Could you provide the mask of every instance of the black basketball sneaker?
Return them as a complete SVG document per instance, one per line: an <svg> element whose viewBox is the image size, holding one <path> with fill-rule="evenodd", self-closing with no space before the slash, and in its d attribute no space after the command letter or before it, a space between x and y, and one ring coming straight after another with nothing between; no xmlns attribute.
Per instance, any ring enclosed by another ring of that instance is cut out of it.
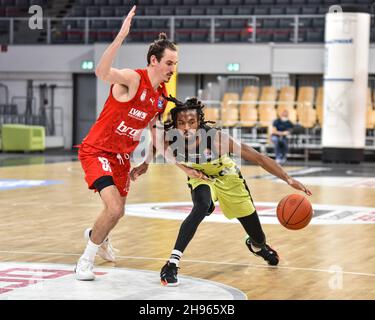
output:
<svg viewBox="0 0 375 320"><path fill-rule="evenodd" d="M256 251L251 244L251 240L249 236L246 240L246 244L249 250L255 255L261 257L266 261L267 261L269 265L276 266L279 262L279 257L276 251L266 244L263 247Z"/></svg>
<svg viewBox="0 0 375 320"><path fill-rule="evenodd" d="M179 268L174 263L170 263L168 260L167 262L162 268L160 273L161 283L162 285L167 286L177 286L179 285L178 276L177 278L178 270Z"/></svg>

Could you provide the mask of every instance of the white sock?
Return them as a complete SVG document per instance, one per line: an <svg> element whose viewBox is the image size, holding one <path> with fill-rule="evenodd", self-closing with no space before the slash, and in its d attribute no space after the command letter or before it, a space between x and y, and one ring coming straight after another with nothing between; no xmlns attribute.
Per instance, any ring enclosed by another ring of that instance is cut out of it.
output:
<svg viewBox="0 0 375 320"><path fill-rule="evenodd" d="M100 246L101 245L97 245L94 243L89 239L85 250L82 256L82 258L84 258L92 262L95 260L95 257Z"/></svg>
<svg viewBox="0 0 375 320"><path fill-rule="evenodd" d="M183 254L181 251L177 250L172 250L171 255L169 259L169 262L172 263L176 264L177 268L179 265L179 263L181 258Z"/></svg>

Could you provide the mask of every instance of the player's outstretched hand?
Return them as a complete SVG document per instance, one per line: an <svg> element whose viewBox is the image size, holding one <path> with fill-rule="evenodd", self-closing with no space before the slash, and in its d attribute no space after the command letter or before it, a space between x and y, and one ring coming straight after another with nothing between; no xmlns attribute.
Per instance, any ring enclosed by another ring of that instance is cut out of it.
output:
<svg viewBox="0 0 375 320"><path fill-rule="evenodd" d="M125 38L129 33L132 19L135 14L136 6L133 6L131 10L129 12L123 23L121 28L119 34L120 37Z"/></svg>
<svg viewBox="0 0 375 320"><path fill-rule="evenodd" d="M294 179L295 178L291 178L287 180L287 183L292 187L298 190L303 191L306 195L311 196L312 194L312 192L300 182L299 181Z"/></svg>

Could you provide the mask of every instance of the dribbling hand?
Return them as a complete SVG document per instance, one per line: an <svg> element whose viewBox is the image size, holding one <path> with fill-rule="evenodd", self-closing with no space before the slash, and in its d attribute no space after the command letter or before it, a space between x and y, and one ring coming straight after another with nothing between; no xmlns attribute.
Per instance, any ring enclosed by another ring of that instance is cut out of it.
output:
<svg viewBox="0 0 375 320"><path fill-rule="evenodd" d="M288 184L292 187L298 190L303 191L306 195L311 196L312 194L312 192L300 182L299 181L292 178L289 178L287 181Z"/></svg>

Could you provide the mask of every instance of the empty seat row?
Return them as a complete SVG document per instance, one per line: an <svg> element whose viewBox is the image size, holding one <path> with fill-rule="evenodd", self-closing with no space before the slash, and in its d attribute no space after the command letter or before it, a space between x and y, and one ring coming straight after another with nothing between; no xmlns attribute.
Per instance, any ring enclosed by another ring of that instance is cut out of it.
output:
<svg viewBox="0 0 375 320"><path fill-rule="evenodd" d="M294 42L294 33L286 30L268 30L266 31L258 29L255 37L255 41L260 43L275 42L281 43ZM175 32L175 42L211 42L211 32L207 29L177 29ZM235 30L226 29L224 30L216 30L214 42L253 42L253 35L245 29ZM63 29L61 30L55 30L52 34L52 43L84 43L85 32L81 29ZM158 30L148 29L132 29L127 40L129 42L150 42L156 39L160 32L169 32L169 28L158 28ZM89 43L98 42L112 42L118 31L119 30L101 29L99 28L94 31L90 30L89 35ZM324 32L321 30L308 30L299 32L298 42L303 42L316 43L324 41Z"/></svg>
<svg viewBox="0 0 375 320"><path fill-rule="evenodd" d="M46 0L0 0L0 5L3 7L12 7L25 8L34 5L42 5L46 4Z"/></svg>
<svg viewBox="0 0 375 320"><path fill-rule="evenodd" d="M131 5L136 4L139 6L153 6L151 5L160 6L173 5L177 6L184 5L222 5L220 6L229 5L323 5L346 4L369 4L368 0L135 0L78 0L78 3L83 6L90 6L94 5L98 6L115 5ZM17 0L2 0L12 3ZM19 0L17 1L28 1L26 0Z"/></svg>
<svg viewBox="0 0 375 320"><path fill-rule="evenodd" d="M209 15L307 15L326 14L328 10L328 7L309 6L297 7L277 7L259 6L255 7L249 6L236 6L232 5L228 6L217 6L212 6L164 6L141 7L137 8L137 15L158 16L168 16ZM122 17L127 14L131 7L127 6L116 7L112 6L90 6L86 7L80 6L74 6L69 15L76 17L81 17L85 16L90 17L111 17L113 16Z"/></svg>
<svg viewBox="0 0 375 320"><path fill-rule="evenodd" d="M258 19L256 22L256 28L274 29L279 28L287 28L292 29L294 26L294 19L273 18L275 19ZM132 23L132 29L136 28L140 29L155 28L168 28L170 25L170 19L168 18L160 19L134 19ZM211 24L211 19L188 19L184 18L178 19L178 18L174 20L175 28L210 28ZM252 19L223 19L217 18L215 21L215 28L243 28L252 26ZM122 19L92 19L89 23L89 28L100 28L119 29L122 23ZM299 21L299 29L310 28L324 28L324 18L301 18ZM76 20L66 19L61 22L64 27L69 26L72 28L85 28L85 20ZM4 26L8 27L9 23L4 23Z"/></svg>

